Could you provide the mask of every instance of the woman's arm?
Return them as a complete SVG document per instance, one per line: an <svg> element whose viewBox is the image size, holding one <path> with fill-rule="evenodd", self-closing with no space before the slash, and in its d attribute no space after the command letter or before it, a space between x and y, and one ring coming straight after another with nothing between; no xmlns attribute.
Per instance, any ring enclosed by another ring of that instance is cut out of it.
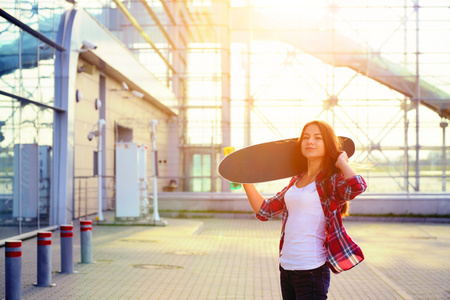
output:
<svg viewBox="0 0 450 300"><path fill-rule="evenodd" d="M335 164L335 166L341 170L343 174L345 179L349 179L348 178L358 175L356 173L351 167L348 163L348 157L345 151L343 151L339 156Z"/></svg>
<svg viewBox="0 0 450 300"><path fill-rule="evenodd" d="M255 184L243 184L244 189L251 206L255 213L258 213L264 201L264 198L259 192L254 185Z"/></svg>
<svg viewBox="0 0 450 300"><path fill-rule="evenodd" d="M284 212L285 208L284 196L287 191L295 182L299 178L296 176L291 179L290 183L274 196L266 199L262 196L253 184L243 184L248 199L250 203L252 208L256 214L256 218L262 221L266 221Z"/></svg>
<svg viewBox="0 0 450 300"><path fill-rule="evenodd" d="M356 173L348 163L348 155L344 152L339 155L339 156L336 162L335 166L342 171L341 180L337 179L337 191L342 202L348 201L353 199L362 193L367 189L367 185L365 181L361 176Z"/></svg>

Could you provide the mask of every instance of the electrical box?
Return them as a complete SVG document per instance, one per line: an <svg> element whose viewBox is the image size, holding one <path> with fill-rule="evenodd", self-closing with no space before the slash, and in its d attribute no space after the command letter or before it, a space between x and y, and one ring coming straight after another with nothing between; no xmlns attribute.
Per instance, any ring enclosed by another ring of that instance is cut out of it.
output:
<svg viewBox="0 0 450 300"><path fill-rule="evenodd" d="M50 146L38 146L38 144L16 144L14 147L14 168L13 191L13 218L21 217L25 219L33 219L37 218L38 210L44 214L48 214L50 195L50 164L51 166Z"/></svg>
<svg viewBox="0 0 450 300"><path fill-rule="evenodd" d="M116 150L116 218L133 217L142 217L142 211L141 179L143 176L145 181L146 159L146 151L145 146L142 146L135 143L116 143L115 152Z"/></svg>
<svg viewBox="0 0 450 300"><path fill-rule="evenodd" d="M48 219L50 215L50 198L51 176L51 154L52 148L49 146L39 146L39 211L42 217L44 214Z"/></svg>

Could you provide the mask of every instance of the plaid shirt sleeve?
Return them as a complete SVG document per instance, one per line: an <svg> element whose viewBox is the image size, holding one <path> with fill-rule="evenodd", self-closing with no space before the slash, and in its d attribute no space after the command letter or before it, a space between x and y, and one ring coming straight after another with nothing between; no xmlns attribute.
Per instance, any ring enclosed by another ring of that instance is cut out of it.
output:
<svg viewBox="0 0 450 300"><path fill-rule="evenodd" d="M270 198L266 198L262 204L260 209L256 215L256 219L257 218L262 221L266 221L278 215L279 215L285 211L285 205L284 196L287 191L295 182L297 177L293 177L290 182L290 183L274 196Z"/></svg>
<svg viewBox="0 0 450 300"><path fill-rule="evenodd" d="M325 210L328 214L327 235L328 266L336 274L352 268L365 259L362 251L359 246L355 243L347 233L342 223L340 211L336 206L340 206L356 197L366 190L367 185L363 178L359 175L346 179L342 176L338 176L335 181L336 189L329 206Z"/></svg>
<svg viewBox="0 0 450 300"><path fill-rule="evenodd" d="M333 196L332 202L336 202L330 206L331 210L335 209L334 205L341 206L345 204L345 202L353 200L357 196L363 193L367 189L367 185L365 181L362 176L358 175L345 179L342 173L341 173L334 178L334 183L329 183L336 186L335 192Z"/></svg>

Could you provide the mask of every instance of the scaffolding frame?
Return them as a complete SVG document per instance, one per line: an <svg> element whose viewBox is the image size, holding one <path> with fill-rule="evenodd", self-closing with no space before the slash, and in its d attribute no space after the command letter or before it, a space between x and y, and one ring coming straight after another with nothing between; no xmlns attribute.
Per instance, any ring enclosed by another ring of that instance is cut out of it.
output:
<svg viewBox="0 0 450 300"><path fill-rule="evenodd" d="M227 182L221 180L216 171L222 148L233 144L236 148L263 141L292 137L307 120L302 111L311 111L308 117L322 118L335 126L337 130L350 134L358 146L356 160L375 162L375 167L364 172L374 191L398 192L447 190L447 156L450 149L446 144L448 138L446 129L450 115L450 75L448 71L450 48L450 19L444 9L449 4L443 1L396 0L387 4L362 1L331 2L327 1L277 1L276 5L269 1L188 0L182 1L107 0L95 2L80 0L77 5L86 9L115 34L157 78L173 91L178 99L178 120L179 178L187 191L194 176L188 172L193 168L190 158L195 153L210 153L211 159L209 178L212 187L203 191L229 191ZM392 187L382 190L379 182L387 178L391 183ZM432 35L438 35L440 44L429 45ZM371 114L390 115L373 122ZM298 117L280 118L276 116L296 112ZM434 181L422 187L422 181ZM275 92L278 88L284 94L279 96ZM373 90L380 90L379 95L372 95ZM288 73L295 81L285 79ZM318 75L314 70L321 70L323 75Z"/></svg>

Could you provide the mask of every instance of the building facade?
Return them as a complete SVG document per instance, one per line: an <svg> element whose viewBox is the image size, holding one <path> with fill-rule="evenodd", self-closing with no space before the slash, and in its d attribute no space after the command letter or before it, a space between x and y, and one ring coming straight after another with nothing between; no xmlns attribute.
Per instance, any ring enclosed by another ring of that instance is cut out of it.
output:
<svg viewBox="0 0 450 300"><path fill-rule="evenodd" d="M1 230L0 239L31 233L37 230L71 222L73 218L94 214L115 206L115 184L116 168L115 149L118 144L142 147L150 157L156 144L161 155L156 163L162 178L170 178L170 164L178 165L176 152L170 156L169 147L178 148L171 141L176 141L178 130L176 112L167 106L176 104L176 96L139 62L132 53L94 18L83 9L78 9L64 2L54 1L49 8L36 2L33 10L19 9L13 4L2 11L1 70L2 134L1 149ZM141 160L145 186L151 180L155 167L147 158ZM25 19L26 13L36 16ZM61 9L54 8L55 4L61 4ZM162 189L166 179L161 179Z"/></svg>
<svg viewBox="0 0 450 300"><path fill-rule="evenodd" d="M122 161L116 148L136 149L133 163L139 161L138 149L146 149L144 170L139 169L139 186L133 190L137 197L150 198L149 192L176 191L163 209L209 208L242 210L246 203L228 207L200 205L194 203L209 203L212 194L225 193L227 197L245 198L241 189L230 193L229 184L216 173L223 147L231 145L238 148L257 143L296 137L305 123L313 119L322 119L333 125L339 135L350 136L355 142L357 150L353 160L360 165L372 165L360 171L368 182L372 201L361 212L374 212L373 207L388 207L383 201L398 197L420 203L413 212L446 213L450 210L448 191L450 187L448 156L450 135L447 125L450 114L450 19L448 15L448 1L391 1L389 7L373 2L349 1L342 3L318 0L312 6L310 1L185 0L177 1L152 0L0 1L0 239L58 225L86 215L99 214L103 210L116 209L122 192L117 180ZM261 191L271 195L287 184L283 180L262 184ZM409 203L400 201L391 212L410 212ZM146 185L146 195L136 191ZM152 184L157 169L156 189ZM158 154L153 164L153 153L156 148Z"/></svg>

